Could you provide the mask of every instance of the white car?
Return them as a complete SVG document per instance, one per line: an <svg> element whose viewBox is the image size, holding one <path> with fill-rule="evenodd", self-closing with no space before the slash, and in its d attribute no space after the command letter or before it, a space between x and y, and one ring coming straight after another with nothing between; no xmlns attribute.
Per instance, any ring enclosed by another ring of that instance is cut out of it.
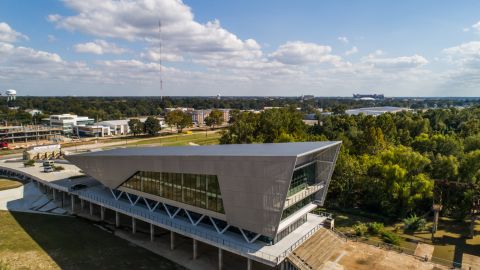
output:
<svg viewBox="0 0 480 270"><path fill-rule="evenodd" d="M44 171L45 173L54 172L54 171L53 167L49 166L45 166L44 169Z"/></svg>

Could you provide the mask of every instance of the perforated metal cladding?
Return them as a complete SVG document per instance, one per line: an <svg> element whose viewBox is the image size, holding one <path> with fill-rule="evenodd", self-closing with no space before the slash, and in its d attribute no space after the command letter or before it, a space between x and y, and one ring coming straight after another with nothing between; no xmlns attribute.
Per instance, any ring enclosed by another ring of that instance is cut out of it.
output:
<svg viewBox="0 0 480 270"><path fill-rule="evenodd" d="M330 151L324 151L331 148L338 149L341 143L334 143L330 145L310 143L313 150L306 155L292 155L268 156L264 154L257 156L249 156L244 153L240 156L234 156L231 152L228 156L212 155L195 156L191 155L146 155L132 154L122 155L122 151L118 150L111 152L68 156L67 159L109 188L116 188L138 171L182 173L217 175L224 206L226 221L231 225L270 237L275 237L292 177L295 164L301 164L313 159L326 160L334 163L336 150ZM328 173L324 174L323 169L329 170L323 167L321 174L328 184Z"/></svg>
<svg viewBox="0 0 480 270"><path fill-rule="evenodd" d="M67 158L87 173L100 181L109 188L116 188L137 171L147 171L181 173L189 173L217 175L219 181L227 223L231 225L268 236L274 237L280 218L287 191L291 178L296 157L218 157L214 156L206 157L184 156L160 157L150 156L142 157L136 156L132 157L112 156L86 156L76 155Z"/></svg>

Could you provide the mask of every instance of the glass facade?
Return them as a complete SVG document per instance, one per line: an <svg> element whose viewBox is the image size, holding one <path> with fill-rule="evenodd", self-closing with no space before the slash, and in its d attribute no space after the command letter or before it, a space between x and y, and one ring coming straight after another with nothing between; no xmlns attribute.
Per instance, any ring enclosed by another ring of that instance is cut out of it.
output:
<svg viewBox="0 0 480 270"><path fill-rule="evenodd" d="M301 168L294 171L292 179L287 195L287 197L292 195L304 189L310 185L311 185L315 184L316 180L316 162L313 163Z"/></svg>
<svg viewBox="0 0 480 270"><path fill-rule="evenodd" d="M139 171L126 181L121 186L183 203L221 213L224 213L223 203L217 176L213 175L174 173Z"/></svg>
<svg viewBox="0 0 480 270"><path fill-rule="evenodd" d="M313 194L307 197L306 197L295 204L284 210L282 214L282 218L281 219L283 220L299 210L303 207L314 201L315 195Z"/></svg>

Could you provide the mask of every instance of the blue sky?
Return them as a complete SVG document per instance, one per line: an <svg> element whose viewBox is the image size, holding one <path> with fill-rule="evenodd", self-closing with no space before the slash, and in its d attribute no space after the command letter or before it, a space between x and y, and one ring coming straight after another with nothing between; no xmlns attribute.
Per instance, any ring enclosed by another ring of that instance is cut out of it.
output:
<svg viewBox="0 0 480 270"><path fill-rule="evenodd" d="M214 95L289 95L313 94L317 96L348 96L357 92L368 93L379 92L391 96L480 96L480 1L372 1L288 1L270 0L254 1L186 0L126 0L116 1L76 0L52 1L2 0L0 4L0 92L15 88L20 95ZM162 65L159 64L159 37L157 23L162 20ZM160 91L160 68L165 87Z"/></svg>

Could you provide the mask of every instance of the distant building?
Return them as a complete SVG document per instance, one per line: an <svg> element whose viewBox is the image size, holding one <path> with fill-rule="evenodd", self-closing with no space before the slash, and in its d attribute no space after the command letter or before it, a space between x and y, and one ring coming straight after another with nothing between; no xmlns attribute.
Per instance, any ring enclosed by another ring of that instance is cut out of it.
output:
<svg viewBox="0 0 480 270"><path fill-rule="evenodd" d="M301 99L303 100L301 101L312 100L315 98L314 95L302 95Z"/></svg>
<svg viewBox="0 0 480 270"><path fill-rule="evenodd" d="M383 100L385 98L383 94L353 94L353 98L355 99L366 100Z"/></svg>
<svg viewBox="0 0 480 270"><path fill-rule="evenodd" d="M42 114L43 112L41 110L35 109L26 109L25 112L26 112L33 116L38 114Z"/></svg>
<svg viewBox="0 0 480 270"><path fill-rule="evenodd" d="M48 118L43 120L50 126L53 127L59 127L61 128L63 133L66 134L73 134L74 128L74 126L91 125L95 124L94 123L94 119L84 116L79 116L71 114L63 114L59 115L52 115Z"/></svg>
<svg viewBox="0 0 480 270"><path fill-rule="evenodd" d="M206 110L195 110L191 112L192 116L192 121L195 125L200 126L204 125L205 123L205 118L209 116L212 111L212 109L208 109ZM223 122L226 123L229 121L230 117L230 109L215 109L221 111L223 114Z"/></svg>
<svg viewBox="0 0 480 270"><path fill-rule="evenodd" d="M348 115L357 115L361 114L368 115L377 116L386 113L396 113L404 111L411 111L411 109L400 107L396 107L386 106L384 107L370 107L354 109L347 110L344 112Z"/></svg>
<svg viewBox="0 0 480 270"><path fill-rule="evenodd" d="M108 127L109 131L109 135L126 135L130 133L129 124L128 126L129 119L125 119L121 120L113 120L103 121L95 123L95 125L101 126ZM144 122L145 120L141 121Z"/></svg>
<svg viewBox="0 0 480 270"><path fill-rule="evenodd" d="M83 125L81 126L74 126L74 134L80 137L102 137L109 136L111 135L111 131L109 127L108 126L98 125Z"/></svg>
<svg viewBox="0 0 480 270"><path fill-rule="evenodd" d="M10 143L26 142L30 141L39 140L49 140L56 137L60 135L62 129L57 127L48 127L37 125L32 126L4 126L0 127L0 141L4 141Z"/></svg>

